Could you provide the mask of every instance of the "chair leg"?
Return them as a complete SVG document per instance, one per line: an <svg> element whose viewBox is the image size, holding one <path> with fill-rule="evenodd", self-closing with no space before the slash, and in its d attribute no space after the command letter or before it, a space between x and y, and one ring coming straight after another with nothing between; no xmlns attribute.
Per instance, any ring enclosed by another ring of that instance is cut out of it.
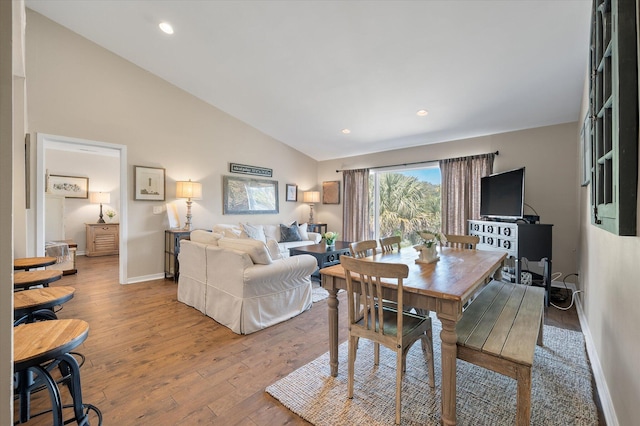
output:
<svg viewBox="0 0 640 426"><path fill-rule="evenodd" d="M374 365L378 366L379 365L379 361L380 345L379 343L374 343Z"/></svg>
<svg viewBox="0 0 640 426"><path fill-rule="evenodd" d="M428 370L428 376L431 378L429 383L431 388L435 387L434 359L433 340L432 326L430 326L427 330L425 338L421 339L422 348L425 353L425 359L427 360Z"/></svg>
<svg viewBox="0 0 640 426"><path fill-rule="evenodd" d="M351 336L349 339L348 350L348 393L347 395L349 399L353 398L354 383L355 365L355 359L357 350L358 342L358 337Z"/></svg>
<svg viewBox="0 0 640 426"><path fill-rule="evenodd" d="M403 361L404 357L402 348L396 351L396 414L395 424L399 425L401 421L401 391L402 387L403 367Z"/></svg>

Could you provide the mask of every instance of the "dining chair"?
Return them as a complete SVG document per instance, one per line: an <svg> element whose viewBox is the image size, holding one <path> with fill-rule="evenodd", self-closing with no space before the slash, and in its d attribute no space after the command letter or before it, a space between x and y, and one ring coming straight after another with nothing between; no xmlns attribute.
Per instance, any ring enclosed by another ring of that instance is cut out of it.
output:
<svg viewBox="0 0 640 426"><path fill-rule="evenodd" d="M476 246L479 242L479 237L477 236L463 235L445 234L446 242L445 244L449 247L460 248L476 249Z"/></svg>
<svg viewBox="0 0 640 426"><path fill-rule="evenodd" d="M424 357L428 367L429 384L432 389L435 384L432 330L431 318L416 315L403 311L403 279L408 277L409 267L404 264L373 262L352 257L344 256L340 259L344 269L347 285L349 338L348 343L348 398L353 399L354 387L355 361L359 339L363 338L382 345L396 352L396 414L395 423L400 425L401 413L401 394L402 380L406 367L406 355L413 344L420 339ZM397 308L390 308L381 304L382 303L382 280L397 280ZM364 304L364 309L355 309L356 300ZM379 358L374 363L378 364Z"/></svg>
<svg viewBox="0 0 640 426"><path fill-rule="evenodd" d="M389 236L391 237L382 238L379 240L382 251L384 253L392 252L394 249L394 245L399 253L401 248L400 246L401 240L401 236Z"/></svg>
<svg viewBox="0 0 640 426"><path fill-rule="evenodd" d="M377 246L377 242L374 240L365 240L351 243L350 244L351 257L360 258L375 254Z"/></svg>

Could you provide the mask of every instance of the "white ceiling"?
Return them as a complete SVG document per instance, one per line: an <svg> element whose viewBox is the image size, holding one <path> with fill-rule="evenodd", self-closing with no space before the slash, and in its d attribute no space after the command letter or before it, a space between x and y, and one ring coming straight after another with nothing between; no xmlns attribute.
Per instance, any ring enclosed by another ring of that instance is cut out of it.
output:
<svg viewBox="0 0 640 426"><path fill-rule="evenodd" d="M318 160L335 158L549 125L577 121L588 59L590 0L306 1L202 1L26 0L25 5L254 127ZM159 21L171 22L176 32L171 37L158 30ZM430 111L426 118L415 115L420 108ZM343 127L352 130L348 136L341 133Z"/></svg>

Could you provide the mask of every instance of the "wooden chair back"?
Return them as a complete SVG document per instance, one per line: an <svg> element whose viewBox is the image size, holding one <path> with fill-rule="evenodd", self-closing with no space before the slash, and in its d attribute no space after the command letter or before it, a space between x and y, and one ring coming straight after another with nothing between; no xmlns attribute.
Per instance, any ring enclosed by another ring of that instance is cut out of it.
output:
<svg viewBox="0 0 640 426"><path fill-rule="evenodd" d="M401 246L400 248L401 238L400 236L389 236L391 237L382 238L378 241L380 241L380 245L383 253L391 252L394 250L394 246L396 247L398 252L400 252Z"/></svg>
<svg viewBox="0 0 640 426"><path fill-rule="evenodd" d="M476 246L479 242L479 236L460 235L448 234L444 234L447 241L445 244L449 247L459 248L476 249Z"/></svg>
<svg viewBox="0 0 640 426"><path fill-rule="evenodd" d="M408 277L408 265L374 262L345 256L340 259L345 271L347 286L347 295L349 310L349 324L350 332L386 346L393 345L402 341L402 333L396 333L392 335L385 335L385 328L379 325L384 324L383 309L377 309L383 304L381 279L390 279L397 280L398 292L397 311L402 313L402 298L403 279ZM402 330L403 315L397 315L397 330ZM360 309L355 308L359 303Z"/></svg>
<svg viewBox="0 0 640 426"><path fill-rule="evenodd" d="M377 242L374 240L363 240L365 241L354 242L350 244L351 256L355 258L361 258L369 256L374 254L377 247Z"/></svg>

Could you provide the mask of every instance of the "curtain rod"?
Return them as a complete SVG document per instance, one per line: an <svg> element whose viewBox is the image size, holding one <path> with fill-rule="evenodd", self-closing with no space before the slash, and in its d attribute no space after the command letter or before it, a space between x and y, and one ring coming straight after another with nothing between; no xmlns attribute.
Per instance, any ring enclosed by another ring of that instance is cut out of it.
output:
<svg viewBox="0 0 640 426"><path fill-rule="evenodd" d="M435 162L438 161L443 161L441 160L427 160L423 161L397 164L372 167L370 169L377 169L393 167L406 166ZM447 159L445 160L457 160L480 155L489 155L487 154L478 154L474 155ZM339 169L335 172L342 172L350 170L358 170L356 169ZM497 151L488 154L493 154L497 156L499 155L499 151Z"/></svg>

